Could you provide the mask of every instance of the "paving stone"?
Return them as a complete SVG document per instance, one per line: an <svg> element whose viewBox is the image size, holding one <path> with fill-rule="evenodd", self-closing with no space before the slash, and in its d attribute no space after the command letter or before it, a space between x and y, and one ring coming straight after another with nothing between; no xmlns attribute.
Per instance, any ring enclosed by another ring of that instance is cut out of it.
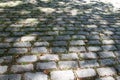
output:
<svg viewBox="0 0 120 80"><path fill-rule="evenodd" d="M90 51L101 51L103 49L101 47L97 46L89 46L87 49Z"/></svg>
<svg viewBox="0 0 120 80"><path fill-rule="evenodd" d="M8 37L3 40L6 42L15 42L20 41L20 38L18 37Z"/></svg>
<svg viewBox="0 0 120 80"><path fill-rule="evenodd" d="M18 64L19 63L26 62L33 62L37 61L37 56L33 55L26 55L28 56L23 56L17 59Z"/></svg>
<svg viewBox="0 0 120 80"><path fill-rule="evenodd" d="M11 56L3 56L5 57L0 57L1 61L1 63L7 63L11 62L13 57Z"/></svg>
<svg viewBox="0 0 120 80"><path fill-rule="evenodd" d="M31 47L31 43L29 42L17 42L13 44L13 47Z"/></svg>
<svg viewBox="0 0 120 80"><path fill-rule="evenodd" d="M97 54L92 52L87 52L89 53L81 53L79 54L81 58L86 59L96 59L97 58Z"/></svg>
<svg viewBox="0 0 120 80"><path fill-rule="evenodd" d="M55 40L70 40L72 38L68 35L63 35L65 36L56 36Z"/></svg>
<svg viewBox="0 0 120 80"><path fill-rule="evenodd" d="M119 57L120 55L120 51L116 51L114 52L117 57Z"/></svg>
<svg viewBox="0 0 120 80"><path fill-rule="evenodd" d="M95 60L85 60L83 61L79 61L80 67L83 68L90 67L88 68L93 67L99 67L99 65L97 61Z"/></svg>
<svg viewBox="0 0 120 80"><path fill-rule="evenodd" d="M77 52L86 51L85 48L86 47L70 47L69 50L71 52Z"/></svg>
<svg viewBox="0 0 120 80"><path fill-rule="evenodd" d="M40 37L38 40L38 41L45 40L49 41L54 40L53 36L42 36L44 37Z"/></svg>
<svg viewBox="0 0 120 80"><path fill-rule="evenodd" d="M7 72L7 70L8 66L0 66L0 74L2 74L6 72Z"/></svg>
<svg viewBox="0 0 120 80"><path fill-rule="evenodd" d="M51 49L51 53L57 53L62 52L60 53L65 52L67 51L65 47L52 47Z"/></svg>
<svg viewBox="0 0 120 80"><path fill-rule="evenodd" d="M28 72L24 74L24 79L27 80L48 80L48 76L45 74L41 72L32 73L28 73Z"/></svg>
<svg viewBox="0 0 120 80"><path fill-rule="evenodd" d="M116 79L119 80L120 80L120 76L117 76Z"/></svg>
<svg viewBox="0 0 120 80"><path fill-rule="evenodd" d="M58 64L61 69L66 68L64 69L69 68L78 68L78 63L75 61L62 61L58 62Z"/></svg>
<svg viewBox="0 0 120 80"><path fill-rule="evenodd" d="M91 40L93 41L89 40L88 43L90 45L97 45L101 44L99 40Z"/></svg>
<svg viewBox="0 0 120 80"><path fill-rule="evenodd" d="M8 75L0 75L0 80L21 80L21 75L19 74L12 74Z"/></svg>
<svg viewBox="0 0 120 80"><path fill-rule="evenodd" d="M47 42L36 42L35 41L34 46L49 46L49 43Z"/></svg>
<svg viewBox="0 0 120 80"><path fill-rule="evenodd" d="M0 48L7 48L12 46L8 43L0 43Z"/></svg>
<svg viewBox="0 0 120 80"><path fill-rule="evenodd" d="M31 53L48 53L48 51L46 47L35 47L31 49Z"/></svg>
<svg viewBox="0 0 120 80"><path fill-rule="evenodd" d="M95 80L115 80L113 77L109 76L107 77L103 77Z"/></svg>
<svg viewBox="0 0 120 80"><path fill-rule="evenodd" d="M67 46L67 42L65 41L56 41L51 44L54 46Z"/></svg>
<svg viewBox="0 0 120 80"><path fill-rule="evenodd" d="M28 64L24 65L12 65L11 70L11 72L15 72L14 73L18 72L31 71L33 70L33 64Z"/></svg>
<svg viewBox="0 0 120 80"><path fill-rule="evenodd" d="M53 61L59 60L59 56L58 55L50 54L46 54L44 55L39 57L40 60L55 60Z"/></svg>
<svg viewBox="0 0 120 80"><path fill-rule="evenodd" d="M112 40L103 40L102 43L105 44L114 44L116 43Z"/></svg>
<svg viewBox="0 0 120 80"><path fill-rule="evenodd" d="M8 52L9 53L19 54L23 54L28 52L28 49L26 48L10 48Z"/></svg>
<svg viewBox="0 0 120 80"><path fill-rule="evenodd" d="M51 77L51 80L74 80L75 79L74 74L71 70L66 70L64 71L53 71L50 73Z"/></svg>
<svg viewBox="0 0 120 80"><path fill-rule="evenodd" d="M23 36L22 38L21 36L21 41L33 41L37 38L34 36Z"/></svg>
<svg viewBox="0 0 120 80"><path fill-rule="evenodd" d="M113 45L104 45L106 46L102 46L103 50L108 51L116 50L116 47Z"/></svg>
<svg viewBox="0 0 120 80"><path fill-rule="evenodd" d="M73 34L72 39L85 39L87 38L83 35L74 35Z"/></svg>
<svg viewBox="0 0 120 80"><path fill-rule="evenodd" d="M82 78L92 77L96 76L96 73L94 69L90 68L86 69L84 69L78 70L76 72L77 76L81 79Z"/></svg>
<svg viewBox="0 0 120 80"><path fill-rule="evenodd" d="M0 49L0 54L3 54L5 51L5 49Z"/></svg>
<svg viewBox="0 0 120 80"><path fill-rule="evenodd" d="M37 63L37 69L56 69L57 67L56 68L56 63L54 62L39 62L41 63Z"/></svg>
<svg viewBox="0 0 120 80"><path fill-rule="evenodd" d="M101 63L99 64L103 66L116 64L116 61L113 59L103 59L98 61Z"/></svg>
<svg viewBox="0 0 120 80"><path fill-rule="evenodd" d="M61 59L64 60L69 60L74 59L78 59L78 55L75 53L70 53L68 54L61 54Z"/></svg>
<svg viewBox="0 0 120 80"><path fill-rule="evenodd" d="M113 52L107 51L105 52L101 52L97 54L101 57L99 58L107 58L111 57L114 58L115 56Z"/></svg>
<svg viewBox="0 0 120 80"><path fill-rule="evenodd" d="M116 70L112 67L107 67L103 68L97 68L98 75L101 76L111 76L116 74Z"/></svg>
<svg viewBox="0 0 120 80"><path fill-rule="evenodd" d="M84 41L82 40L72 40L71 42L70 40L70 45L85 45Z"/></svg>

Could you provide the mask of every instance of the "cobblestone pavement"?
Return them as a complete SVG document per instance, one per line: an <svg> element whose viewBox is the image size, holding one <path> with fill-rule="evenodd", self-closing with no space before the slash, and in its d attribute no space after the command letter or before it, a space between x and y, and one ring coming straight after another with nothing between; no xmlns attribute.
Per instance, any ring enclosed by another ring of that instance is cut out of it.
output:
<svg viewBox="0 0 120 80"><path fill-rule="evenodd" d="M114 7L110 4L100 2L92 1L88 3L83 0L37 0L39 1L31 0L25 1L19 0L21 1L11 0L0 0L0 80L120 80L120 75L119 77L120 71L120 10L114 11Z"/></svg>

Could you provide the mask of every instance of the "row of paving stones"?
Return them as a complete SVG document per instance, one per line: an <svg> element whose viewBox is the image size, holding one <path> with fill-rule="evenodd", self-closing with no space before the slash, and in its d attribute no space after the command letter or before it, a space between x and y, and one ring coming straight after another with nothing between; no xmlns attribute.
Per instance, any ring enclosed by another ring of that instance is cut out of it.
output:
<svg viewBox="0 0 120 80"><path fill-rule="evenodd" d="M120 78L120 77L116 75L116 72L114 68L110 67L105 67L103 68L98 68L95 72L95 69L90 68L86 69L74 70L75 71L71 70L65 70L51 71L50 74L51 76L50 77L46 74L42 72L34 72L36 73L30 72L24 73L23 75L19 74L2 75L0 75L0 80L22 80L20 79L25 80L50 80L48 79L55 80L69 80L82 79L97 80L116 80L114 79L119 80ZM102 77L100 78L96 78L97 74L98 74L98 75ZM97 73L96 72L97 70Z"/></svg>

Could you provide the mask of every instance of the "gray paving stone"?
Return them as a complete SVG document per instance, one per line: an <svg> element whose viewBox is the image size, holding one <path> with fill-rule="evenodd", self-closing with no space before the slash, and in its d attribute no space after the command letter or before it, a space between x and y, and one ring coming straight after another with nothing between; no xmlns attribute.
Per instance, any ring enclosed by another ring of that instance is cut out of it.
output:
<svg viewBox="0 0 120 80"><path fill-rule="evenodd" d="M116 47L113 45L104 45L106 46L102 46L103 50L108 51L116 50Z"/></svg>
<svg viewBox="0 0 120 80"><path fill-rule="evenodd" d="M67 42L65 41L55 41L51 44L54 46L67 46Z"/></svg>
<svg viewBox="0 0 120 80"><path fill-rule="evenodd" d="M48 53L48 51L46 47L35 47L31 49L31 53Z"/></svg>
<svg viewBox="0 0 120 80"><path fill-rule="evenodd" d="M117 57L119 57L120 55L120 51L116 51L114 52Z"/></svg>
<svg viewBox="0 0 120 80"><path fill-rule="evenodd" d="M103 40L102 43L105 44L114 44L116 43L112 40Z"/></svg>
<svg viewBox="0 0 120 80"><path fill-rule="evenodd" d="M55 60L53 61L59 60L59 56L54 54L46 54L44 55L39 57L40 60Z"/></svg>
<svg viewBox="0 0 120 80"><path fill-rule="evenodd" d="M113 77L109 76L107 77L103 77L95 80L115 80Z"/></svg>
<svg viewBox="0 0 120 80"><path fill-rule="evenodd" d="M28 73L28 72L24 74L24 79L27 80L48 80L48 76L45 74L41 72L32 73Z"/></svg>
<svg viewBox="0 0 120 80"><path fill-rule="evenodd" d="M19 54L23 54L28 52L28 49L26 48L10 48L8 52L9 53Z"/></svg>
<svg viewBox="0 0 120 80"><path fill-rule="evenodd" d="M54 62L39 62L41 63L37 63L37 67L35 67L39 70L40 69L56 69L57 67L56 68L56 63Z"/></svg>
<svg viewBox="0 0 120 80"><path fill-rule="evenodd" d="M3 54L5 51L5 49L0 49L0 54Z"/></svg>
<svg viewBox="0 0 120 80"><path fill-rule="evenodd" d="M84 68L89 67L87 68L94 67L99 67L99 65L97 61L95 60L85 60L83 61L79 61L80 67L82 68Z"/></svg>
<svg viewBox="0 0 120 80"><path fill-rule="evenodd" d="M49 46L49 43L47 42L36 42L35 41L34 46Z"/></svg>
<svg viewBox="0 0 120 80"><path fill-rule="evenodd" d="M102 43L98 40L91 40L93 41L89 40L88 43L90 45L98 45Z"/></svg>
<svg viewBox="0 0 120 80"><path fill-rule="evenodd" d="M13 44L13 47L31 47L31 43L29 42L17 42Z"/></svg>
<svg viewBox="0 0 120 80"><path fill-rule="evenodd" d="M77 76L81 79L82 78L92 77L96 76L96 73L94 69L90 68L86 69L84 69L78 70L76 72Z"/></svg>
<svg viewBox="0 0 120 80"><path fill-rule="evenodd" d="M67 51L65 47L52 47L51 49L51 53L57 53L62 52L60 53L65 52Z"/></svg>
<svg viewBox="0 0 120 80"><path fill-rule="evenodd" d="M83 35L74 35L73 34L72 39L85 39L87 38Z"/></svg>
<svg viewBox="0 0 120 80"><path fill-rule="evenodd" d="M17 59L18 64L19 63L26 62L33 62L37 61L37 56L33 55L26 55L28 56L23 56Z"/></svg>
<svg viewBox="0 0 120 80"><path fill-rule="evenodd" d="M38 41L45 40L49 41L54 40L53 36L42 36L44 37L40 37L38 40Z"/></svg>
<svg viewBox="0 0 120 80"><path fill-rule="evenodd" d="M92 52L87 52L89 53L81 53L79 54L81 58L86 59L96 59L97 58L97 54Z"/></svg>
<svg viewBox="0 0 120 80"><path fill-rule="evenodd" d="M33 64L28 64L24 65L12 65L11 70L11 72L15 72L14 73L18 72L31 71L33 70Z"/></svg>
<svg viewBox="0 0 120 80"><path fill-rule="evenodd" d="M87 49L90 51L101 51L103 49L101 47L97 46L89 46Z"/></svg>
<svg viewBox="0 0 120 80"><path fill-rule="evenodd" d="M7 72L7 70L8 66L0 66L0 74L2 74L6 72Z"/></svg>
<svg viewBox="0 0 120 80"><path fill-rule="evenodd" d="M85 47L70 47L69 50L69 52L77 52L86 51Z"/></svg>
<svg viewBox="0 0 120 80"><path fill-rule="evenodd" d="M22 38L21 36L21 41L33 41L37 38L34 36L23 36Z"/></svg>
<svg viewBox="0 0 120 80"><path fill-rule="evenodd" d="M0 75L0 80L21 80L21 75L19 74L12 74L8 75Z"/></svg>
<svg viewBox="0 0 120 80"><path fill-rule="evenodd" d="M72 38L68 35L63 35L65 36L56 36L55 40L70 40Z"/></svg>
<svg viewBox="0 0 120 80"><path fill-rule="evenodd" d="M70 53L68 54L61 54L61 59L64 60L69 60L74 59L78 59L78 55L75 53Z"/></svg>
<svg viewBox="0 0 120 80"><path fill-rule="evenodd" d="M112 67L106 67L102 68L98 68L97 71L99 76L111 76L116 74L116 70Z"/></svg>
<svg viewBox="0 0 120 80"><path fill-rule="evenodd" d="M117 75L116 80L120 80L120 76L118 76Z"/></svg>
<svg viewBox="0 0 120 80"><path fill-rule="evenodd" d="M78 63L75 61L62 61L58 62L58 64L61 69L66 68L64 69L69 68L78 68Z"/></svg>
<svg viewBox="0 0 120 80"><path fill-rule="evenodd" d="M0 43L0 48L6 48L11 47L10 43Z"/></svg>
<svg viewBox="0 0 120 80"><path fill-rule="evenodd" d="M3 40L6 42L15 42L20 41L20 38L18 37L8 37Z"/></svg>
<svg viewBox="0 0 120 80"><path fill-rule="evenodd" d="M51 77L51 80L74 80L75 79L73 71L69 70L64 70L66 71L53 71L50 73Z"/></svg>
<svg viewBox="0 0 120 80"><path fill-rule="evenodd" d="M70 40L70 45L85 45L84 41L82 40L72 40L71 42Z"/></svg>
<svg viewBox="0 0 120 80"><path fill-rule="evenodd" d="M8 63L12 61L12 56L3 56L5 57L0 57L0 58L2 62L0 63Z"/></svg>
<svg viewBox="0 0 120 80"><path fill-rule="evenodd" d="M111 51L104 51L106 52L101 52L97 54L101 57L99 58L107 58L111 57L114 58L115 56L113 52Z"/></svg>
<svg viewBox="0 0 120 80"><path fill-rule="evenodd" d="M116 64L116 61L113 59L103 59L98 61L101 63L99 64L103 66Z"/></svg>

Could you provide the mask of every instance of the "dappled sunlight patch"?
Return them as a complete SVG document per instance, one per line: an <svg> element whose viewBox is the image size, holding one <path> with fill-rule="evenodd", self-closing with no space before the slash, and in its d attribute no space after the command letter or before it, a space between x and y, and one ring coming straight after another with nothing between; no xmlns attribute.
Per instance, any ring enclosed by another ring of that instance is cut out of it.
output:
<svg viewBox="0 0 120 80"><path fill-rule="evenodd" d="M29 14L32 12L25 10L21 10L19 13L22 15Z"/></svg>
<svg viewBox="0 0 120 80"><path fill-rule="evenodd" d="M0 3L0 7L14 7L19 5L23 3L22 1L7 1L9 2L4 2Z"/></svg>
<svg viewBox="0 0 120 80"><path fill-rule="evenodd" d="M71 15L74 16L78 14L78 10L76 9L74 9L70 11Z"/></svg>
<svg viewBox="0 0 120 80"><path fill-rule="evenodd" d="M37 10L38 8L41 12L48 13L48 14L51 13L55 12L56 10L52 8L46 7L38 7Z"/></svg>
<svg viewBox="0 0 120 80"><path fill-rule="evenodd" d="M51 1L53 0L39 0L44 2L47 3Z"/></svg>
<svg viewBox="0 0 120 80"><path fill-rule="evenodd" d="M29 26L33 26L38 24L38 22L39 24L38 19L34 18L29 18L25 19L22 19L16 23L21 24Z"/></svg>

